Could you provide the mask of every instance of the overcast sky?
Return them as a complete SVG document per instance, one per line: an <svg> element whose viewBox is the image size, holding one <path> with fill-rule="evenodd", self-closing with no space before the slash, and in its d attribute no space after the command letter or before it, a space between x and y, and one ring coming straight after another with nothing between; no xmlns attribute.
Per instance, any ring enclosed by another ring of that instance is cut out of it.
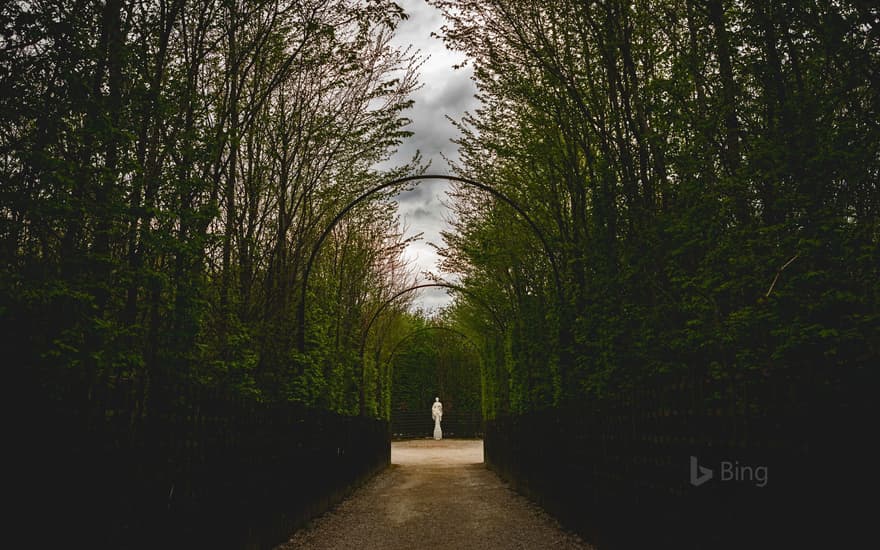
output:
<svg viewBox="0 0 880 550"><path fill-rule="evenodd" d="M406 163L419 149L425 161L432 161L427 174L452 174L451 169L441 155L457 161L457 147L449 140L458 136L458 132L446 118L460 119L465 111L473 111L478 104L474 96L476 92L469 68L453 69L453 65L464 60L462 55L447 50L440 39L431 37L432 32L439 33L444 20L439 11L430 6L423 0L396 0L410 16L398 26L394 43L400 46L413 45L426 59L420 70L421 88L412 96L416 104L405 114L413 121L409 128L415 134L404 142L395 156L390 161L395 164ZM415 263L418 272L427 271L444 276L439 270L438 257L428 243L443 244L439 231L449 226L445 222L451 213L442 206L448 184L441 180L429 180L418 185L414 190L398 196L400 215L409 235L424 232L423 240L413 244L406 251L406 257ZM419 290L415 303L427 309L435 309L448 303L451 299L446 289L429 289Z"/></svg>

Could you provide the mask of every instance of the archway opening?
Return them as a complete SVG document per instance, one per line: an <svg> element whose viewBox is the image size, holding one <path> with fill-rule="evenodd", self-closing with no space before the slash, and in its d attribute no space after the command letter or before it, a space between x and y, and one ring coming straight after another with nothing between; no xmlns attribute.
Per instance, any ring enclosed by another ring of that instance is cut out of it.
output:
<svg viewBox="0 0 880 550"><path fill-rule="evenodd" d="M443 407L442 428L443 438L478 438L482 436L482 381L481 358L475 342L467 335L455 329L441 325L428 325L411 332L399 340L391 349L385 361L391 388L389 417L393 439L432 439L433 422L431 416L431 406L438 397Z"/></svg>
<svg viewBox="0 0 880 550"><path fill-rule="evenodd" d="M553 273L557 300L560 305L564 303L564 298L561 279L556 257L545 236L539 227L522 206L493 186L467 178L450 175L415 175L395 179L376 186L363 193L344 206L324 229L315 243L304 269L298 312L298 345L300 353L306 353L306 340L307 322L306 318L309 278L312 266L321 249L322 245L336 225L357 205L386 189L398 187L408 183L426 180L446 180L484 191L513 208L538 240ZM563 328L560 323L560 337Z"/></svg>

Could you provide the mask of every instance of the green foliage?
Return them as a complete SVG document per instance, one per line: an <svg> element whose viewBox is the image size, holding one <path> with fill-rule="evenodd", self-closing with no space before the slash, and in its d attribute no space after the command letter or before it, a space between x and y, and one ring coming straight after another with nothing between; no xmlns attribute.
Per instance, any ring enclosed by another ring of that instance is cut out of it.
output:
<svg viewBox="0 0 880 550"><path fill-rule="evenodd" d="M145 403L147 394L188 380L263 400L296 400L350 414L360 413L361 391L359 329L374 306L407 281L400 256L402 237L387 194L367 200L337 227L322 249L310 280L308 350L298 352L296 315L305 264L321 230L345 204L385 179L418 170L417 161L384 174L372 167L388 158L407 133L404 113L416 84L416 57L388 43L403 12L392 1L323 3L196 0L79 2L41 0L4 2L0 8L0 156L0 316L5 346L17 349L24 362L21 369L50 382L57 369L76 370L96 385L133 377Z"/></svg>
<svg viewBox="0 0 880 550"><path fill-rule="evenodd" d="M409 319L412 329L397 340L387 359L392 373L393 383L392 406L394 410L411 411L428 410L435 397L440 397L446 412L454 411L458 413L478 413L481 409L481 379L482 365L473 341L465 335L450 330L444 325L436 325L437 319L431 320L410 314Z"/></svg>
<svg viewBox="0 0 880 550"><path fill-rule="evenodd" d="M880 237L878 89L870 77L880 66L875 12L857 2L798 2L778 3L676 0L671 2L533 2L434 0L449 20L443 39L470 59L483 106L460 121L461 175L496 186L523 206L547 236L561 272L561 296L554 295L552 270L528 229L506 205L463 190L457 194L457 232L447 235L447 267L460 275L470 297L453 313L460 330L483 336L483 399L486 417L605 397L630 388L686 378L759 386L770 379L815 387L831 384L839 401L866 379L878 360L878 276Z"/></svg>

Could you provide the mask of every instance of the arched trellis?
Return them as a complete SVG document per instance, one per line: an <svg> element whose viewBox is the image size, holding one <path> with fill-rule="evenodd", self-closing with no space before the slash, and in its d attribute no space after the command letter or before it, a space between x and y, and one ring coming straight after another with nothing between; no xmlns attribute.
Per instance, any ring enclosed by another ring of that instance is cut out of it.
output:
<svg viewBox="0 0 880 550"><path fill-rule="evenodd" d="M473 348L478 358L480 357L479 352L479 348L476 342L468 335L456 329L442 325L431 325L411 331L402 338L393 346L389 355L385 362L390 366L397 352L403 344L418 335L433 330L442 330L456 334L468 342Z"/></svg>
<svg viewBox="0 0 880 550"><path fill-rule="evenodd" d="M460 336L470 343L475 349L479 349L477 343L468 335L456 329L442 325L430 325L410 332L398 341L390 351L388 358L384 361L390 364L402 344L414 337L420 334L433 330L442 330L456 334Z"/></svg>
<svg viewBox="0 0 880 550"><path fill-rule="evenodd" d="M496 324L500 327L501 323L497 316L497 312L478 296L464 287L451 283L435 282L415 285L402 290L396 293L383 302L370 318L363 331L361 342L360 355L363 358L365 351L367 339L372 326L382 312L396 300L407 293L424 288L445 288L457 291L468 296L484 307L492 316Z"/></svg>
<svg viewBox="0 0 880 550"><path fill-rule="evenodd" d="M456 182L477 188L487 192L511 206L523 219L529 226L540 242L553 271L554 279L558 301L561 306L564 302L561 279L555 256L546 238L537 225L527 214L521 206L504 194L489 185L463 177L448 175L417 175L398 178L373 187L350 202L338 212L320 235L312 249L308 260L304 268L300 301L298 307L298 347L300 352L305 352L305 319L308 283L312 266L323 243L340 220L356 206L373 195L385 189L403 184L411 181L426 180L443 180Z"/></svg>
<svg viewBox="0 0 880 550"><path fill-rule="evenodd" d="M472 298L486 309L492 316L495 323L501 327L501 324L496 312L483 300L473 293L461 286L450 283L434 282L436 283L425 283L409 287L396 293L380 305L370 318L362 334L360 350L361 385L359 398L361 414L363 415L366 409L366 367L365 358L366 344L370 329L381 313L392 303L397 299L407 293L424 288L429 288L433 287L444 288L455 290L467 295Z"/></svg>

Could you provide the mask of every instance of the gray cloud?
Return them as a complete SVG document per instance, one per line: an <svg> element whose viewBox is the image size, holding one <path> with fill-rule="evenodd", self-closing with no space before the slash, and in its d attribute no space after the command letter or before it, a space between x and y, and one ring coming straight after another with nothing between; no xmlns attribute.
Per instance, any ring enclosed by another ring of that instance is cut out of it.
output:
<svg viewBox="0 0 880 550"><path fill-rule="evenodd" d="M433 219L435 216L435 214L429 211L424 208L418 207L413 212L413 217L417 220L426 219L424 218Z"/></svg>
<svg viewBox="0 0 880 550"><path fill-rule="evenodd" d="M458 115L473 104L474 83L469 79L469 74L463 74L464 78L460 78L448 79L436 95L427 97L426 100L427 106L439 114L454 113Z"/></svg>
<svg viewBox="0 0 880 550"><path fill-rule="evenodd" d="M465 111L471 111L477 106L476 91L469 69L452 69L464 59L460 54L448 51L440 39L431 37L432 32L439 33L444 21L440 13L423 0L398 0L410 17L399 25L393 42L399 46L411 46L427 58L421 69L420 81L424 84L413 96L414 106L404 114L412 120L408 128L414 135L402 144L397 153L387 164L391 165L407 162L419 149L424 159L432 163L427 173L438 174L452 173L441 153L453 160L458 159L456 147L450 140L458 136L458 131L446 118L460 119ZM442 245L441 231L449 227L445 221L451 214L440 202L449 186L446 182L433 180L425 182L397 197L400 217L408 227L408 235L424 232L423 240L410 244L404 255L415 264L417 272L428 271L439 274L438 257L435 250L427 243ZM448 304L452 299L444 289L424 289L414 301L416 305L430 310Z"/></svg>
<svg viewBox="0 0 880 550"><path fill-rule="evenodd" d="M421 290L419 295L414 302L419 306L427 310L430 310L445 306L450 302L452 298L447 290L440 288L427 288Z"/></svg>

